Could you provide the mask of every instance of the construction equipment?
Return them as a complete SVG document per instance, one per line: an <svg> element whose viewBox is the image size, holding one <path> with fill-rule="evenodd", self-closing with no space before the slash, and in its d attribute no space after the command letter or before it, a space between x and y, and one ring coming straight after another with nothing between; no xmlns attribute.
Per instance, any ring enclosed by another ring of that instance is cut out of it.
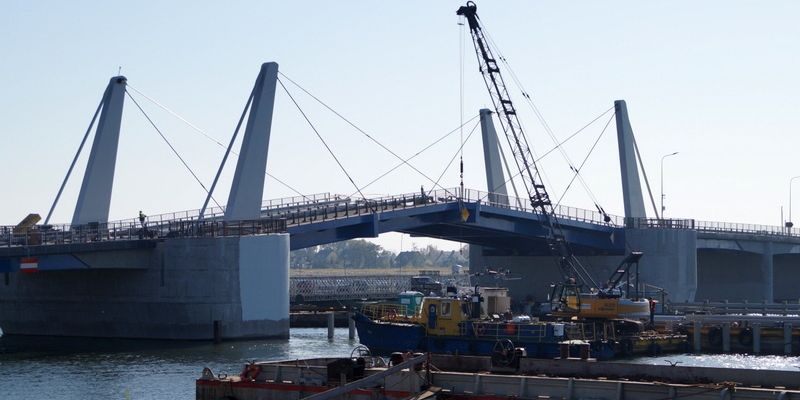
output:
<svg viewBox="0 0 800 400"><path fill-rule="evenodd" d="M552 285L551 295L551 314L558 317L573 317L593 319L623 319L635 321L649 321L651 317L651 301L639 297L638 261L644 253L634 251L625 258L613 272L602 288L592 288L588 293L583 289L583 285L573 281L569 281ZM634 283L631 284L631 269L635 265ZM626 283L621 287L622 280L627 277ZM630 288L634 288L633 293Z"/></svg>
<svg viewBox="0 0 800 400"><path fill-rule="evenodd" d="M602 290L572 252L567 242L555 212L554 206L543 182L540 170L536 163L502 75L496 58L486 38L476 12L477 8L474 2L469 1L457 10L457 15L463 16L467 21L475 49L481 73L523 182L533 209L544 217L544 225L548 228L547 243L551 253L557 259L564 283L556 286L560 290L552 292L556 297L550 298L562 316L580 316L590 318L622 318L644 307L649 311L649 303L645 301L624 299L620 296L611 296L610 292ZM620 266L638 263L641 253L636 256L630 255ZM599 312L586 312L593 304L597 304ZM629 302L634 304L632 312L628 312ZM612 276L617 285L623 274L619 278ZM586 293L587 285L591 291Z"/></svg>

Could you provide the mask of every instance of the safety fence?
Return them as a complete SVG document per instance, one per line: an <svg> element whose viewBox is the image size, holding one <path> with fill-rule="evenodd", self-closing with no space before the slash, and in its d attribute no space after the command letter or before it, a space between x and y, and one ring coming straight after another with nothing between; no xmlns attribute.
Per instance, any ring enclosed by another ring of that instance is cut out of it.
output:
<svg viewBox="0 0 800 400"><path fill-rule="evenodd" d="M199 210L194 210L148 216L142 221L136 218L104 223L91 223L77 226L63 225L37 225L32 227L0 226L0 246L22 246L105 241L187 237L246 235L280 232L284 232L288 227L389 211L457 203L484 204L491 207L508 209L533 214L539 213L525 199L470 189L453 188L372 198L360 198L324 193L263 201L260 219L249 221L223 221L224 208L209 208L201 219ZM596 211L564 206L555 206L556 219L584 222L602 226L635 228L686 229L704 232L736 233L779 236L800 236L789 228L765 225L703 221L691 219L667 219L627 218L606 214Z"/></svg>
<svg viewBox="0 0 800 400"><path fill-rule="evenodd" d="M290 277L290 300L296 303L332 301L367 300L396 299L400 293L415 289L410 276L406 276L376 275L378 276L336 277ZM437 277L444 290L448 286L459 288L470 287L469 274L448 275Z"/></svg>
<svg viewBox="0 0 800 400"><path fill-rule="evenodd" d="M707 301L703 302L667 303L664 307L664 312L668 314L692 314L725 315L733 314L742 315L756 314L767 315L792 315L796 316L800 315L800 301L790 301L786 300L778 303L766 302L750 302L746 301L732 302L727 301L715 302L711 302Z"/></svg>
<svg viewBox="0 0 800 400"><path fill-rule="evenodd" d="M16 230L12 227L0 227L0 247L25 246L55 245L112 241L127 241L131 240L200 237L246 236L253 235L286 232L286 221L281 219L261 219L259 220L229 221L213 220L183 220L163 221L157 224L126 222L92 223L78 226L62 225L49 225L39 226L35 229Z"/></svg>

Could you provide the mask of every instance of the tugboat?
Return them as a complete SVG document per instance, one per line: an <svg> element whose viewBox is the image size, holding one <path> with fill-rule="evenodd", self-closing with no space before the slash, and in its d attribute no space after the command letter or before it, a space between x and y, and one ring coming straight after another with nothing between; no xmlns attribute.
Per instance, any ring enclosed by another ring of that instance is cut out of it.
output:
<svg viewBox="0 0 800 400"><path fill-rule="evenodd" d="M574 283L553 285L550 314L543 316L546 320L524 315L513 316L510 312L510 299L506 288L475 287L470 293L458 295L455 291L448 291L446 296L425 296L421 293L412 291L400 293L399 302L367 305L353 316L361 343L380 355L401 351L490 356L501 364L510 362L519 356L539 358L570 357L591 357L602 360L635 355L655 355L665 352L685 351L688 346L687 336L682 334L661 333L646 329L648 324L652 322L654 302L634 293L632 299L619 285L626 276L624 287L638 286L638 262L643 254L634 252L623 260L608 281L607 288L583 290L583 286ZM635 270L636 285L630 285L631 269Z"/></svg>
<svg viewBox="0 0 800 400"><path fill-rule="evenodd" d="M415 292L404 292L400 298L400 304L382 304L365 306L360 312L355 313L354 318L361 343L379 355L400 351L492 356L499 364L511 362L518 356L545 358L579 356L582 351L598 359L611 359L621 350L609 323L590 323L541 321L528 316L515 316L503 311L508 309L509 300L506 288L484 288L476 287L473 293L459 297L425 296Z"/></svg>

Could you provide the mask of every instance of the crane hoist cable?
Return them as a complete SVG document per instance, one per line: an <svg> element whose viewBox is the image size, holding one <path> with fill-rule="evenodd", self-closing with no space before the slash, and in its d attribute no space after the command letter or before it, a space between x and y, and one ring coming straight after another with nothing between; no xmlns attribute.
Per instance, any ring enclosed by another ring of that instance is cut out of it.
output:
<svg viewBox="0 0 800 400"><path fill-rule="evenodd" d="M459 67L459 109L461 129L460 130L460 176L460 191L459 198L463 197L464 193L464 162L463 158L464 136L463 126L464 112L464 72L465 34L464 29L465 25L462 16L459 16Z"/></svg>
<svg viewBox="0 0 800 400"><path fill-rule="evenodd" d="M574 255L568 244L549 195L542 180L542 174L536 163L505 83L496 59L484 36L476 11L477 7L474 2L470 1L457 10L457 15L463 15L467 20L475 49L480 71L518 168L522 172L522 178L532 207L544 217L544 224L547 228L547 243L551 253L558 259L557 263L565 279L576 278L599 287Z"/></svg>
<svg viewBox="0 0 800 400"><path fill-rule="evenodd" d="M480 123L476 123L473 127L468 134L466 140L462 140L461 146L457 150L455 154L451 158L440 175L437 180L437 185L439 181L440 181L452 164L453 162L459 154L459 153L463 151L464 144L469 140L480 125ZM434 190L432 189L426 193L426 197ZM463 195L463 193L460 194Z"/></svg>
<svg viewBox="0 0 800 400"><path fill-rule="evenodd" d="M483 23L482 24L482 30L485 34L487 41L496 51L498 58L507 68L514 84L521 93L526 102L537 118L547 134L556 146L563 158L567 163L570 170L574 172L576 168L570 157L562 147L558 146L559 141L549 124L529 93L525 88L505 56L504 57L499 47L494 41ZM607 221L611 218L603 211L603 209L600 205L598 200L593 192L580 173L577 178L597 209L602 213Z"/></svg>

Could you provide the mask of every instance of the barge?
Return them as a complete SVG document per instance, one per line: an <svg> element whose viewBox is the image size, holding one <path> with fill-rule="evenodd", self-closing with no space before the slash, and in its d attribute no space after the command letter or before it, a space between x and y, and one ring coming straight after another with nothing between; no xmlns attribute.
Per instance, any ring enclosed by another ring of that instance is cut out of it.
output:
<svg viewBox="0 0 800 400"><path fill-rule="evenodd" d="M654 399L677 398L708 399L732 398L745 399L800 399L800 372L649 365L564 359L544 360L522 357L515 366L498 366L488 357L422 354L412 355L396 354L387 359L366 354L352 354L350 358L324 358L252 363L244 365L240 375L234 376L216 375L207 367L196 382L196 400L236 399L240 400L289 399L307 399L311 400L334 399L368 400L381 399L417 399L446 400L553 398L573 399L590 398L617 398Z"/></svg>

